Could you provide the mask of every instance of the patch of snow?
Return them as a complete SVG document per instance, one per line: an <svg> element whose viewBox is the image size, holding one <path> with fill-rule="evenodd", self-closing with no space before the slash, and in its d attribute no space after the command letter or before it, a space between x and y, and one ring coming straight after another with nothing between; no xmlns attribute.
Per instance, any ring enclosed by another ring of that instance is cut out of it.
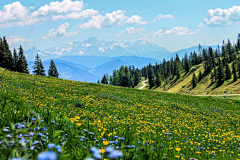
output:
<svg viewBox="0 0 240 160"><path fill-rule="evenodd" d="M104 52L105 51L103 47L100 47L99 50L100 52Z"/></svg>
<svg viewBox="0 0 240 160"><path fill-rule="evenodd" d="M79 55L82 55L86 52L81 51L80 50Z"/></svg>
<svg viewBox="0 0 240 160"><path fill-rule="evenodd" d="M92 44L87 43L86 46L87 47L92 46Z"/></svg>

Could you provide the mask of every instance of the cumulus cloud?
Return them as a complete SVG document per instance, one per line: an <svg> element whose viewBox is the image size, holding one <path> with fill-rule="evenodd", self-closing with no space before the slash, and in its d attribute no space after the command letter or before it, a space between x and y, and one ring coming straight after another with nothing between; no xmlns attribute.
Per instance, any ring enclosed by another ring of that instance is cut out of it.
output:
<svg viewBox="0 0 240 160"><path fill-rule="evenodd" d="M142 32L146 30L142 27L140 28L128 27L130 28L127 28L123 31L122 31L116 35L119 36L124 33L129 34L140 32Z"/></svg>
<svg viewBox="0 0 240 160"><path fill-rule="evenodd" d="M125 24L135 24L144 25L148 23L147 21L142 21L143 18L137 15L133 15L125 21Z"/></svg>
<svg viewBox="0 0 240 160"><path fill-rule="evenodd" d="M88 22L81 24L78 25L77 28L84 29L96 29L105 28L113 26L118 26L122 25L124 20L128 18L125 14L124 15L125 11L119 10L115 11L111 12L113 13L106 13L106 15L105 16L101 15L92 16L91 20L88 21Z"/></svg>
<svg viewBox="0 0 240 160"><path fill-rule="evenodd" d="M53 15L52 18L54 21L61 19L66 19L64 20L69 19L84 19L98 14L100 13L96 10L92 9L87 9L85 10L84 10L80 12L74 12L64 15Z"/></svg>
<svg viewBox="0 0 240 160"><path fill-rule="evenodd" d="M59 1L53 2L52 1L49 5L47 4L45 5L40 7L38 10L33 12L32 15L34 17L41 16L45 16L57 14L60 14L74 12L78 12L82 10L83 8L83 2L82 0L80 1L63 0L62 2L57 2Z"/></svg>
<svg viewBox="0 0 240 160"><path fill-rule="evenodd" d="M142 21L143 18L137 15L134 15L129 18L129 17L125 15L125 11L121 10L116 10L118 11L114 11L111 13L107 13L104 15L100 15L92 16L90 20L88 22L81 24L77 25L76 28L85 29L95 29L106 28L114 26L120 26L124 25L137 24L142 25L147 24L147 21Z"/></svg>
<svg viewBox="0 0 240 160"><path fill-rule="evenodd" d="M3 8L3 10L0 10L0 23L8 22L12 21L16 21L25 19L28 13L28 9L19 2L14 2L11 4L5 5Z"/></svg>
<svg viewBox="0 0 240 160"><path fill-rule="evenodd" d="M152 23L158 22L159 21L164 18L167 19L172 19L175 17L173 15L169 14L165 15L161 14L159 15L154 19L153 19Z"/></svg>
<svg viewBox="0 0 240 160"><path fill-rule="evenodd" d="M43 39L48 39L50 37L56 38L57 37L70 37L74 35L76 35L80 32L78 31L66 32L66 30L69 26L70 24L66 22L66 23L63 24L58 27L58 29L53 29L49 30L49 33L48 34L43 36Z"/></svg>
<svg viewBox="0 0 240 160"><path fill-rule="evenodd" d="M43 6L41 6L38 10L31 13L31 12L34 8L34 6L32 6L28 8L24 6L19 2L14 2L11 4L5 5L3 6L3 10L0 10L0 28L6 27L30 25L45 21L49 19L55 20L64 19L83 19L95 15L99 14L97 10L89 9L83 10L84 6L83 1L75 0L76 1L68 0L63 0L62 2L56 1L57 2L52 2Z"/></svg>
<svg viewBox="0 0 240 160"><path fill-rule="evenodd" d="M218 8L214 10L213 9L209 9L207 13L208 14L208 18L204 19L205 24L207 24L209 26L214 27L221 26L225 26L233 24L235 22L240 21L240 6L233 6L233 7L228 9L224 9Z"/></svg>
<svg viewBox="0 0 240 160"><path fill-rule="evenodd" d="M22 36L16 36L12 35L8 37L7 40L10 45L13 44L20 42L28 42L33 40L31 39L25 39L20 37Z"/></svg>
<svg viewBox="0 0 240 160"><path fill-rule="evenodd" d="M196 31L191 31L191 29L190 29L185 26L186 27L178 26L176 27L171 28L173 29L167 30L161 29L159 30L154 33L153 34L154 37L164 35L176 35L180 36L187 35L192 35L197 33L201 30L200 29L194 30Z"/></svg>

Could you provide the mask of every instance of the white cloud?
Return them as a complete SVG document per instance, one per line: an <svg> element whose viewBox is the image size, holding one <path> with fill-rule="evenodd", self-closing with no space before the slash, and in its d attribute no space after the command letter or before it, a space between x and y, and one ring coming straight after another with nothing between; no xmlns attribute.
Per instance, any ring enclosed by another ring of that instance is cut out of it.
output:
<svg viewBox="0 0 240 160"><path fill-rule="evenodd" d="M129 34L140 32L142 32L146 30L142 27L140 28L128 27L130 28L126 28L123 32L122 30L119 34L116 35L119 36L124 33Z"/></svg>
<svg viewBox="0 0 240 160"><path fill-rule="evenodd" d="M99 14L97 10L89 9L83 10L84 6L83 1L77 0L74 1L70 0L63 0L62 2L56 1L57 2L52 2L49 4L44 4L46 5L40 7L37 11L31 12L34 8L34 6L32 6L28 8L24 6L19 2L14 2L11 4L5 5L3 6L3 10L0 10L0 28L15 26L19 26L30 25L45 21L49 19L55 20L64 19L83 19L95 15Z"/></svg>
<svg viewBox="0 0 240 160"><path fill-rule="evenodd" d="M137 15L133 15L125 21L125 24L135 24L144 25L148 23L147 21L142 21L143 18Z"/></svg>
<svg viewBox="0 0 240 160"><path fill-rule="evenodd" d="M17 21L25 19L28 13L28 9L19 2L14 2L11 4L5 5L3 8L3 10L0 10L0 24L4 23L5 22Z"/></svg>
<svg viewBox="0 0 240 160"><path fill-rule="evenodd" d="M99 14L99 11L92 9L87 9L85 10L84 10L80 12L74 12L64 15L53 15L52 18L54 21L61 19L83 19Z"/></svg>
<svg viewBox="0 0 240 160"><path fill-rule="evenodd" d="M233 6L233 7L228 9L224 9L218 8L214 10L213 9L209 9L207 13L208 14L208 18L204 19L205 24L212 27L221 26L225 26L230 25L235 22L238 21L240 21L240 6Z"/></svg>
<svg viewBox="0 0 240 160"><path fill-rule="evenodd" d="M92 16L92 19L85 23L81 24L78 25L77 28L84 29L97 29L110 27L114 26L118 26L122 25L124 20L128 18L125 14L124 15L125 11L119 10L115 11L111 12L113 13L106 13L106 15L105 16L101 15Z"/></svg>
<svg viewBox="0 0 240 160"><path fill-rule="evenodd" d="M157 31L154 33L153 34L154 37L164 35L180 35L178 36L187 35L192 35L197 33L201 30L200 29L194 30L196 31L191 31L191 29L190 29L185 26L186 27L178 26L176 27L171 28L173 29L167 30L161 29Z"/></svg>
<svg viewBox="0 0 240 160"><path fill-rule="evenodd" d="M78 12L82 10L83 8L83 2L82 0L80 1L63 0L62 2L57 2L59 1L53 2L52 1L49 5L47 4L41 7L36 11L35 10L32 14L33 17L43 16L47 16L57 14L69 13L74 12Z"/></svg>
<svg viewBox="0 0 240 160"><path fill-rule="evenodd" d="M204 24L202 23L201 22L198 26L198 28L200 28L204 27Z"/></svg>
<svg viewBox="0 0 240 160"><path fill-rule="evenodd" d="M152 23L154 23L158 21L159 21L164 18L167 19L173 19L174 17L174 16L169 14L165 15L161 14L159 15L154 19L153 19Z"/></svg>
<svg viewBox="0 0 240 160"><path fill-rule="evenodd" d="M22 36L17 36L11 35L11 36L7 38L7 40L10 45L13 44L20 42L28 42L33 40L31 39L25 39L20 37Z"/></svg>
<svg viewBox="0 0 240 160"><path fill-rule="evenodd" d="M50 37L56 38L57 37L69 37L75 35L76 35L80 32L78 31L66 32L66 28L68 28L70 24L66 22L66 23L63 24L58 27L58 29L53 29L49 30L49 34L48 34L44 36L43 35L43 39L48 39Z"/></svg>

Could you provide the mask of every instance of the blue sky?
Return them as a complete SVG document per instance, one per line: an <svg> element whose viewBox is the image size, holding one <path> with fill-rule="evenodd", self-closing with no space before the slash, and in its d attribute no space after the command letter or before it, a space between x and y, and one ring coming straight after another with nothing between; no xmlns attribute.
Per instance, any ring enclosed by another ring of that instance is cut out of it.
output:
<svg viewBox="0 0 240 160"><path fill-rule="evenodd" d="M135 41L139 39L145 39L169 50L174 51L200 44L205 45L212 45L221 44L223 40L229 39L235 41L240 30L240 0L171 0L112 0L61 0L57 1L53 0L22 0L18 1L14 0L0 0L0 36L6 36L12 49L14 47L18 48L20 43L25 50L35 46L40 49L44 49L53 47L73 41L79 41L87 39L90 37L96 37L101 40L103 39L108 40Z"/></svg>

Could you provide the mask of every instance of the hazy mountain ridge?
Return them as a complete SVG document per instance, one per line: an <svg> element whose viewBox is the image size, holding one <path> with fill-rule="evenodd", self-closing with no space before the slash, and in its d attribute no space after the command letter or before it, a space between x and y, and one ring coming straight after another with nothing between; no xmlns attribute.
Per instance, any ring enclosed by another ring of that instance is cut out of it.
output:
<svg viewBox="0 0 240 160"><path fill-rule="evenodd" d="M140 55L145 57L159 59L172 53L163 47L160 47L157 45L149 42L143 39L142 40L138 40L134 42L124 42L117 40L113 41L99 40L94 37L89 38L89 39L81 41L72 41L66 44L61 45L57 47L54 47L43 50L37 49L36 47L32 47L32 48L24 51L24 52L27 57L28 61L33 61L37 53L40 55L43 60L59 58L59 57L66 56L77 55L84 56L88 55L93 56L104 56L108 57L125 56L129 56L134 55L138 56ZM154 54L154 56L151 55L152 52L158 52L158 55Z"/></svg>

